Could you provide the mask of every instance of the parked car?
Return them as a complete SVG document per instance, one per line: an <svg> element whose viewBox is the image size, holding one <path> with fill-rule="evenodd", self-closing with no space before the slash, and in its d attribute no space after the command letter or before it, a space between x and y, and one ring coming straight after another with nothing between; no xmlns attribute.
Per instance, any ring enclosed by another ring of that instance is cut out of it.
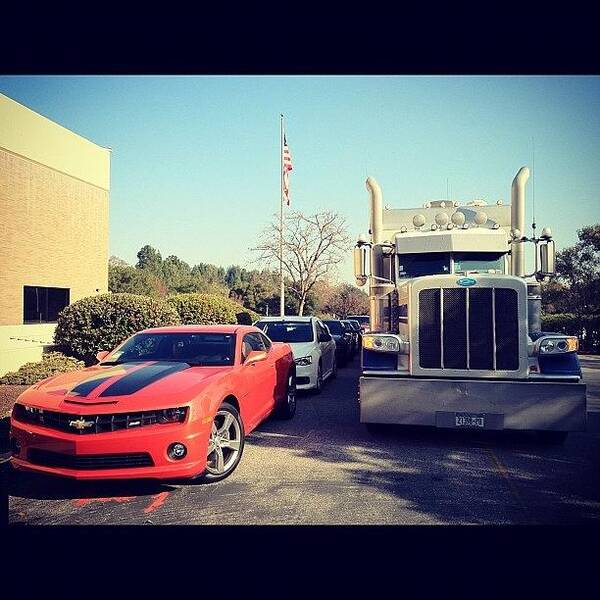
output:
<svg viewBox="0 0 600 600"><path fill-rule="evenodd" d="M348 321L352 326L357 335L358 344L358 348L359 350L362 346L362 329L360 323L356 320L352 319L348 319Z"/></svg>
<svg viewBox="0 0 600 600"><path fill-rule="evenodd" d="M352 325L349 320L340 320L346 329L351 335L352 337L351 355L353 358L359 348L359 337L357 332Z"/></svg>
<svg viewBox="0 0 600 600"><path fill-rule="evenodd" d="M324 383L328 378L336 376L337 372L336 345L334 339L320 319L310 316L304 317L292 316L286 317L265 317L255 323L272 341L285 342L291 346L296 366L296 384L299 389L309 389L318 393L322 390Z"/></svg>
<svg viewBox="0 0 600 600"><path fill-rule="evenodd" d="M290 345L272 342L254 326L227 325L223 326L183 326L148 329L135 334L111 352L98 352L98 365L52 377L35 384L20 395L12 411L10 435L13 467L79 479L121 479L140 478L171 479L203 477L207 481L218 481L232 474L241 459L246 435L273 413L285 418L292 418L296 409L296 370Z"/></svg>
<svg viewBox="0 0 600 600"><path fill-rule="evenodd" d="M340 320L335 320L324 320L323 322L328 328L336 344L336 355L339 366L345 366L351 358L352 344L352 335L346 328Z"/></svg>
<svg viewBox="0 0 600 600"><path fill-rule="evenodd" d="M360 325L362 333L368 333L370 330L370 317L367 315L351 315L346 318L349 320L353 320L357 321Z"/></svg>

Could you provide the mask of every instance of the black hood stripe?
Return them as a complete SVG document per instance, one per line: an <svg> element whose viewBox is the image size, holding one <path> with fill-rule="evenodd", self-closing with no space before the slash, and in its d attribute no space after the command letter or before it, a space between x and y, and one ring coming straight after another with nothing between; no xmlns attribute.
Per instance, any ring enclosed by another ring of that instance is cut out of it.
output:
<svg viewBox="0 0 600 600"><path fill-rule="evenodd" d="M123 369L126 371L138 365L134 363L127 365L120 365L118 372L113 368L108 369L101 376L97 375L80 383L70 390L69 395L86 396L98 387L106 382L108 379L117 375L121 375Z"/></svg>
<svg viewBox="0 0 600 600"><path fill-rule="evenodd" d="M115 382L100 393L99 397L128 395L133 394L145 387L171 374L190 368L187 363L155 363L142 368L124 376Z"/></svg>

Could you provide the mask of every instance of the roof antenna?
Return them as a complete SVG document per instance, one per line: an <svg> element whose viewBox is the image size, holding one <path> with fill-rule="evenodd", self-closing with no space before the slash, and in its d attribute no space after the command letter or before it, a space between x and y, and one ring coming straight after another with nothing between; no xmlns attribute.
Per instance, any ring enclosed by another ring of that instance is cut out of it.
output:
<svg viewBox="0 0 600 600"><path fill-rule="evenodd" d="M532 174L533 172L532 181L532 237L535 238L536 223L535 214L535 173L536 175L535 168L535 143L534 136L532 136Z"/></svg>

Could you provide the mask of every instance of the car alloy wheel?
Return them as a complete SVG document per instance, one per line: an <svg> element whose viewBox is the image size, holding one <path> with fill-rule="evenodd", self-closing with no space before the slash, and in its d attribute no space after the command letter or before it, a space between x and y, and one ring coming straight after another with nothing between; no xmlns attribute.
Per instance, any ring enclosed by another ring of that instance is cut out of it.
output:
<svg viewBox="0 0 600 600"><path fill-rule="evenodd" d="M207 452L206 479L210 481L216 481L222 479L231 474L239 462L243 450L244 440L244 430L238 411L232 406L227 403L223 403L214 418L210 435Z"/></svg>
<svg viewBox="0 0 600 600"><path fill-rule="evenodd" d="M285 402L284 401L276 414L277 417L283 419L290 419L295 415L296 409L296 380L295 373L291 372L288 376L288 380L287 384Z"/></svg>

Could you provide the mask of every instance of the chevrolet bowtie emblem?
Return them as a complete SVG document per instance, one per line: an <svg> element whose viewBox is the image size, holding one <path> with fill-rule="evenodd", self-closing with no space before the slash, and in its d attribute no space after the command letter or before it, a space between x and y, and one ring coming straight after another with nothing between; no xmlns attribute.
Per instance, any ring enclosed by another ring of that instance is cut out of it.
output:
<svg viewBox="0 0 600 600"><path fill-rule="evenodd" d="M79 430L82 430L86 428L90 427L94 425L94 421L87 421L82 418L78 418L80 419L69 421L69 426Z"/></svg>

